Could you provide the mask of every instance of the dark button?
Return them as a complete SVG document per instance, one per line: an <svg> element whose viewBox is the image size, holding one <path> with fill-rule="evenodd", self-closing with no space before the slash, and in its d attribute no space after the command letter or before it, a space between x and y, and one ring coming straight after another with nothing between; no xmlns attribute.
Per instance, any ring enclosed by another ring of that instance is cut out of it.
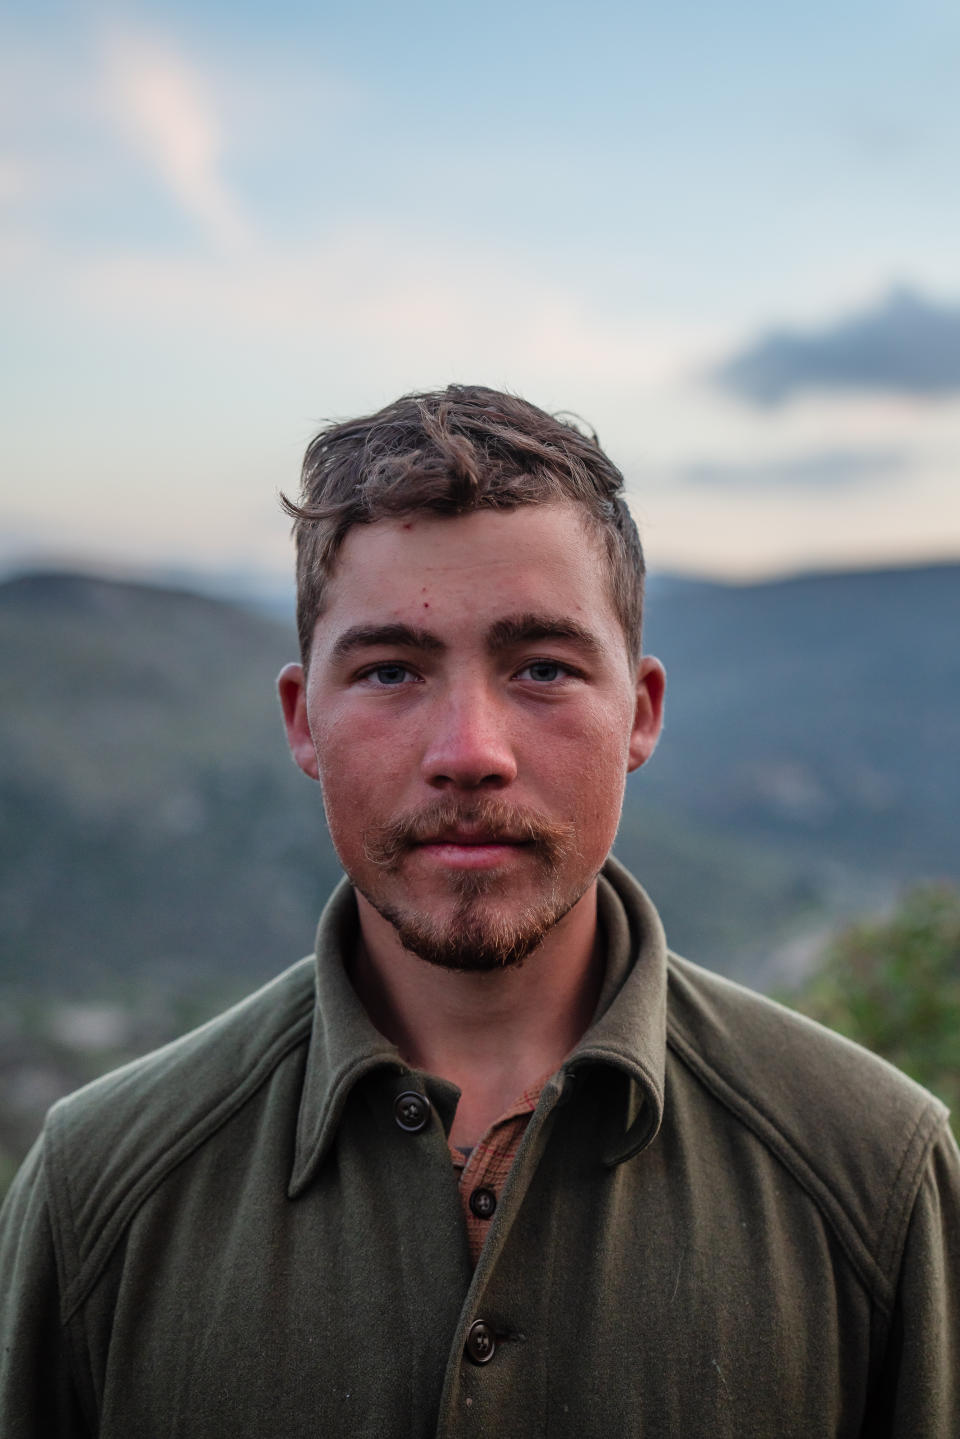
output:
<svg viewBox="0 0 960 1439"><path fill-rule="evenodd" d="M426 1097L416 1091L408 1091L400 1094L395 1100L394 1109L396 1123L405 1131L413 1133L421 1131L429 1123L430 1105Z"/></svg>
<svg viewBox="0 0 960 1439"><path fill-rule="evenodd" d="M477 1320L471 1326L468 1332L465 1348L468 1356L475 1364L482 1365L487 1363L493 1358L496 1347L496 1340L494 1332L488 1324L481 1320Z"/></svg>
<svg viewBox="0 0 960 1439"><path fill-rule="evenodd" d="M469 1206L474 1215L481 1220L489 1220L493 1215L497 1205L497 1199L494 1191L486 1187L478 1187L471 1192L469 1199Z"/></svg>

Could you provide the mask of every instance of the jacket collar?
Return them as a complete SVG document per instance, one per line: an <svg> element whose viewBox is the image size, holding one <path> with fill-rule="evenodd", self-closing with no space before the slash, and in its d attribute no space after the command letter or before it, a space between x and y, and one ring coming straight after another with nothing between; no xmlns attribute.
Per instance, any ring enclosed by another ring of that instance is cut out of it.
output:
<svg viewBox="0 0 960 1439"><path fill-rule="evenodd" d="M631 1104L622 1134L605 1157L611 1166L634 1156L654 1138L662 1122L665 1085L667 996L667 951L665 935L657 911L641 886L617 860L610 856L604 866L598 883L598 918L607 948L606 978L593 1022L562 1068L569 1076L588 1065L603 1064L623 1071L631 1081Z"/></svg>
<svg viewBox="0 0 960 1439"><path fill-rule="evenodd" d="M578 1071L589 1065L609 1065L625 1073L631 1082L631 1103L623 1133L606 1157L609 1164L617 1164L637 1153L654 1137L662 1120L666 1043L666 946L662 926L652 903L632 876L612 856L603 867L598 886L598 916L607 951L606 977L593 1023L561 1068L559 1079L573 1082ZM316 941L316 1000L298 1118L290 1198L302 1193L324 1160L352 1089L361 1077L378 1068L407 1075L411 1072L394 1045L376 1030L359 1001L346 972L344 958L352 953L357 939L357 912L352 886L343 879L321 915ZM447 1082L424 1076L432 1100L451 1117L460 1093Z"/></svg>

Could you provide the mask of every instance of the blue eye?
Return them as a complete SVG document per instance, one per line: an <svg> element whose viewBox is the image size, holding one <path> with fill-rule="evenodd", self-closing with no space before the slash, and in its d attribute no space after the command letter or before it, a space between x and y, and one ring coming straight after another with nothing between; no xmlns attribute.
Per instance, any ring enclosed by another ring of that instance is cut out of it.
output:
<svg viewBox="0 0 960 1439"><path fill-rule="evenodd" d="M375 679L379 685L386 687L394 687L403 684L410 676L410 671L404 666L398 663L386 663L377 666L366 674L366 678Z"/></svg>
<svg viewBox="0 0 960 1439"><path fill-rule="evenodd" d="M543 660L530 662L520 673L528 675L532 679L539 683L549 683L566 676L569 672L566 667L555 661Z"/></svg>

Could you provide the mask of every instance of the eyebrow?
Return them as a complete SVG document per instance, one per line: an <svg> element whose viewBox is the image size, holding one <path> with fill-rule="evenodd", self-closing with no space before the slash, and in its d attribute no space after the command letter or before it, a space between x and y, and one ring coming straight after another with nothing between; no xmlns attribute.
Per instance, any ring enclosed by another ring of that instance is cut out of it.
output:
<svg viewBox="0 0 960 1439"><path fill-rule="evenodd" d="M360 650L373 648L398 647L417 649L425 652L438 653L446 649L444 642L431 632L399 623L379 625L357 625L346 630L337 639L332 648L332 658L343 659Z"/></svg>
<svg viewBox="0 0 960 1439"><path fill-rule="evenodd" d="M526 613L518 616L506 617L495 622L490 628L487 635L487 647L493 653L531 643L565 641L570 642L593 657L599 655L602 649L600 641L591 631L568 617L536 613Z"/></svg>
<svg viewBox="0 0 960 1439"><path fill-rule="evenodd" d="M493 655L525 644L562 641L573 643L586 653L596 657L603 649L597 637L582 625L566 617L531 612L502 618L491 625L486 636L486 647ZM380 648L407 648L435 654L444 653L448 648L445 642L430 631L396 622L379 625L359 625L348 628L336 640L332 649L332 659L342 660L361 650Z"/></svg>

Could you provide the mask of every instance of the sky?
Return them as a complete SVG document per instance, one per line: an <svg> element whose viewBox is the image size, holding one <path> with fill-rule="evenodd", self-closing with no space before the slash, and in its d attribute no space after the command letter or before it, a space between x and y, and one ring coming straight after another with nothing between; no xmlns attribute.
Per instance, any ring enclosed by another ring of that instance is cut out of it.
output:
<svg viewBox="0 0 960 1439"><path fill-rule="evenodd" d="M53 563L126 571L203 573L264 585L290 573L290 534L276 494L295 489L304 445L323 421L371 411L403 392L471 380L511 390L546 408L583 415L624 473L652 568L743 580L799 570L960 558L960 193L960 9L950 0L808 0L802 7L747 4L550 3L318 3L68 4L37 0L5 6L0 23L0 567Z"/></svg>

